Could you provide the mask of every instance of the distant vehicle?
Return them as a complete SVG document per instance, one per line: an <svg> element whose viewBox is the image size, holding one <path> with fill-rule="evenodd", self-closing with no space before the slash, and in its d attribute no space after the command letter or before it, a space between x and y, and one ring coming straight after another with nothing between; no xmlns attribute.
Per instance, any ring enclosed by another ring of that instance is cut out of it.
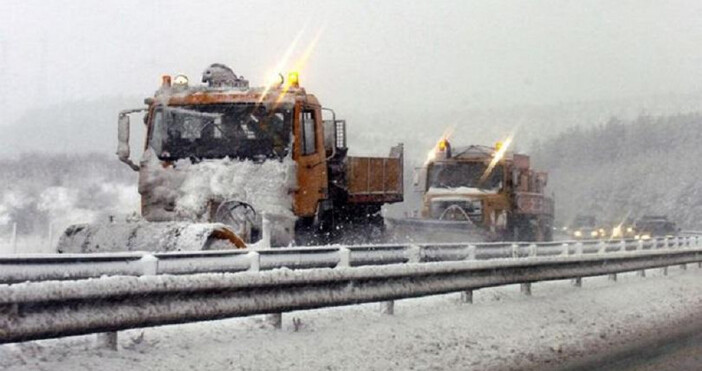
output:
<svg viewBox="0 0 702 371"><path fill-rule="evenodd" d="M554 200L546 195L547 173L531 168L529 156L508 150L508 144L498 143L493 147L475 145L452 147L446 138L442 138L430 152L427 161L417 174L415 184L423 199L420 218L386 219L397 238L417 242L422 240L426 242L443 241L448 242L477 240L494 241L551 241L553 232Z"/></svg>
<svg viewBox="0 0 702 371"><path fill-rule="evenodd" d="M665 216L644 215L635 222L634 229L636 233L635 238L644 240L656 237L673 237L677 235L679 231L675 223L671 221Z"/></svg>
<svg viewBox="0 0 702 371"><path fill-rule="evenodd" d="M578 215L574 220L571 226L571 236L576 239L596 239L604 236L607 232L603 229L597 227L597 220L594 216L590 215Z"/></svg>
<svg viewBox="0 0 702 371"><path fill-rule="evenodd" d="M609 237L612 239L630 239L635 237L636 233L634 226L636 225L633 219L627 217L626 219L618 224L612 224L614 225L611 231L611 235Z"/></svg>

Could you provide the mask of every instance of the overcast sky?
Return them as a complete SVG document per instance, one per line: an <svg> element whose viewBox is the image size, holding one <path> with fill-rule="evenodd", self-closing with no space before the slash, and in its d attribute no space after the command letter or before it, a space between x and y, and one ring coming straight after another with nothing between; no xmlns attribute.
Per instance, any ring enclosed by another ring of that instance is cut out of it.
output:
<svg viewBox="0 0 702 371"><path fill-rule="evenodd" d="M302 84L317 94L324 104L339 109L381 112L389 106L405 110L474 108L509 105L594 100L654 94L699 92L702 88L702 1L621 1L496 1L256 1L0 1L0 108L4 112L0 125L9 124L30 106L116 95L146 97L157 88L161 74L182 72L199 81L201 71L212 62L226 63L256 84L263 82L300 30L304 31L289 66L321 29L321 37L301 77Z"/></svg>

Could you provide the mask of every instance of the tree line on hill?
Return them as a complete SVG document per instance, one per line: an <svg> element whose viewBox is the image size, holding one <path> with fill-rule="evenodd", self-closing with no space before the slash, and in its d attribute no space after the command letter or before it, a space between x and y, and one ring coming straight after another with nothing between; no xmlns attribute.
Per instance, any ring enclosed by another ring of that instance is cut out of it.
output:
<svg viewBox="0 0 702 371"><path fill-rule="evenodd" d="M660 116L642 115L635 119L626 121L613 117L604 124L585 128L573 127L553 137L534 142L531 152L536 166L549 171L549 188L556 196L557 221L567 226L577 214L593 215L604 221L615 222L628 216L634 218L644 215L665 215L684 228L702 228L702 172L702 116L699 112Z"/></svg>

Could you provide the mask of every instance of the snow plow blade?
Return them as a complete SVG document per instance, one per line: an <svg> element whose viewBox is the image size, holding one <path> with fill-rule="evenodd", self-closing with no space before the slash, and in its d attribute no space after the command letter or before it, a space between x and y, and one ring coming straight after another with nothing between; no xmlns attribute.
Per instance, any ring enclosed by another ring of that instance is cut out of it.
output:
<svg viewBox="0 0 702 371"><path fill-rule="evenodd" d="M137 223L81 224L68 227L60 237L57 248L59 253L84 253L107 252L140 251L186 251L245 248L246 244L226 225L219 223L158 222L140 222Z"/></svg>
<svg viewBox="0 0 702 371"><path fill-rule="evenodd" d="M386 218L387 232L388 237L391 242L418 243L449 243L472 242L489 242L488 233L471 222L463 221L437 220L431 219L409 218L402 219Z"/></svg>

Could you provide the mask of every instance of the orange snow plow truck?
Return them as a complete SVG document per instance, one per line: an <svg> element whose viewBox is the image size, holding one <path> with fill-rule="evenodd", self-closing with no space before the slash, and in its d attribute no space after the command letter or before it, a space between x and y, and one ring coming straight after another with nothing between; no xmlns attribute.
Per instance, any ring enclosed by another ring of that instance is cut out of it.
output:
<svg viewBox="0 0 702 371"><path fill-rule="evenodd" d="M419 218L389 219L388 223L394 240L416 242L515 241L548 241L552 239L554 212L554 200L545 194L548 173L531 169L529 156L508 151L508 144L498 143L495 148L476 145L452 148L448 140L442 139L430 153L430 157L417 174L415 185L423 196Z"/></svg>
<svg viewBox="0 0 702 371"><path fill-rule="evenodd" d="M146 107L119 112L117 157L138 173L141 199L141 219L101 224L72 225L60 237L58 252L165 251L240 248L256 244L266 247L319 244L335 242L366 242L382 236L385 226L380 212L383 204L403 201L403 149L401 144L391 149L389 157L355 157L347 155L346 122L336 118L334 111L323 107L315 96L300 87L297 73L290 73L287 79L271 86L255 88L225 65L213 64L203 72L202 85L192 86L186 76L163 76L162 84L153 97L145 99ZM146 140L143 156L137 164L130 157L130 113L145 112Z"/></svg>

